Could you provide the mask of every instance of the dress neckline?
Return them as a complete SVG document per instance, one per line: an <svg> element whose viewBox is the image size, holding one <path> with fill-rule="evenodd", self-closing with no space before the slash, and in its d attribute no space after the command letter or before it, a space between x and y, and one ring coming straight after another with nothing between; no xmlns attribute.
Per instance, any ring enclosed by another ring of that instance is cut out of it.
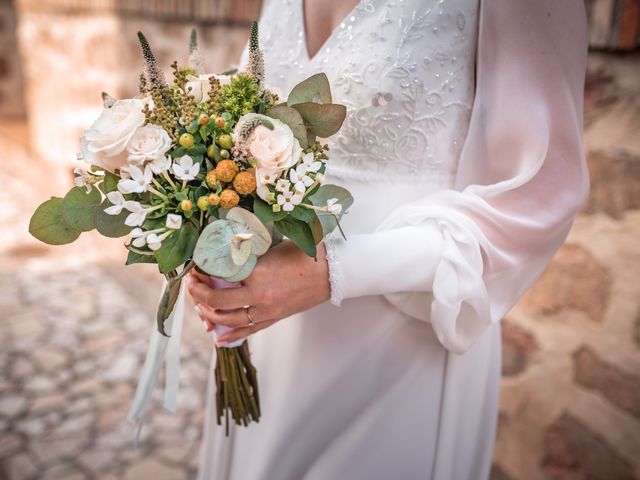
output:
<svg viewBox="0 0 640 480"><path fill-rule="evenodd" d="M364 0L358 0L352 9L348 13L331 32L327 38L323 42L320 47L313 56L310 56L308 47L305 20L305 0L298 0L298 5L299 19L302 42L302 48L305 59L308 63L314 62L326 48L330 46L342 25L352 17L354 17L355 13L359 10Z"/></svg>

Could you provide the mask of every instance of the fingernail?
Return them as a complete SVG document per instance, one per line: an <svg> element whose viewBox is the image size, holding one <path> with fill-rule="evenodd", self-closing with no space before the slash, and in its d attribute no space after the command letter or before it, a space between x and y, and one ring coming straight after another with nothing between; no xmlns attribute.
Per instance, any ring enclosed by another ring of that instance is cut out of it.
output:
<svg viewBox="0 0 640 480"><path fill-rule="evenodd" d="M205 328L208 333L214 329L214 326L208 322L204 322Z"/></svg>
<svg viewBox="0 0 640 480"><path fill-rule="evenodd" d="M197 304L194 308L196 312L202 321L205 318L202 318L204 313L202 307L198 305Z"/></svg>

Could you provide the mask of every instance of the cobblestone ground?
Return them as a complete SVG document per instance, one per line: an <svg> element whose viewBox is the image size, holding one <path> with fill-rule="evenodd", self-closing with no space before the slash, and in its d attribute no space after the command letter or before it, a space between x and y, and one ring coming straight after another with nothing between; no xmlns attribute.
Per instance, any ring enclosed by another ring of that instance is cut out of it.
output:
<svg viewBox="0 0 640 480"><path fill-rule="evenodd" d="M24 172L35 165L19 141L24 135L24 125L0 124L0 145L12 162L2 162L3 188L0 192L0 211L5 221L0 237L0 329L0 480L77 480L84 479L177 480L194 478L196 472L211 346L191 312L187 313L183 335L181 388L176 415L160 409L158 394L137 448L132 445L133 432L126 419L152 326L160 279L155 271L147 266L122 267L122 242L85 234L71 247L46 247L28 238L26 233L29 213L42 196L31 193L39 189L64 192L66 187L46 184L49 177L38 163L39 174L29 180L14 166L22 164Z"/></svg>

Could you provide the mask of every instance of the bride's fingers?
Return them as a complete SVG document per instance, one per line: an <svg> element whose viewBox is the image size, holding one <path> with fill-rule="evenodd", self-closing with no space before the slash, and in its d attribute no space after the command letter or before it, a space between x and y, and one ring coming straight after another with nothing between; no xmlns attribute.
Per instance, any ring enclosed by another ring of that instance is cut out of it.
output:
<svg viewBox="0 0 640 480"><path fill-rule="evenodd" d="M206 305L199 304L197 307L198 308L198 312L201 317L214 324L223 325L232 328L236 328L248 326L249 320L246 309L244 308L226 311L221 311L211 308ZM251 308L251 316L255 323L260 322L260 315L256 313L255 308Z"/></svg>
<svg viewBox="0 0 640 480"><path fill-rule="evenodd" d="M230 332L224 334L217 338L217 344L229 343L246 337L250 335L268 327L274 324L278 320L269 320L265 321L259 322L252 326L248 326L237 328Z"/></svg>
<svg viewBox="0 0 640 480"><path fill-rule="evenodd" d="M249 289L245 287L224 289L214 289L198 281L189 281L188 289L196 304L200 303L205 304L213 308L230 310L242 307L251 303L249 293Z"/></svg>

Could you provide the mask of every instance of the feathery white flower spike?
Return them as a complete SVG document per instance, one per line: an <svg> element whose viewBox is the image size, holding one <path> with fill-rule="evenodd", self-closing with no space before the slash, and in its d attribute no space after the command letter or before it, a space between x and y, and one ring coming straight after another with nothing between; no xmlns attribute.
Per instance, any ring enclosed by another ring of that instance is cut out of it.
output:
<svg viewBox="0 0 640 480"><path fill-rule="evenodd" d="M177 230L181 228L182 224L182 216L175 214L168 214L166 220L166 226L167 228Z"/></svg>
<svg viewBox="0 0 640 480"><path fill-rule="evenodd" d="M172 169L174 175L177 178L184 181L190 181L194 179L197 175L199 173L200 165L199 163L194 163L192 158L188 154L181 157L173 164Z"/></svg>
<svg viewBox="0 0 640 480"><path fill-rule="evenodd" d="M118 183L117 187L120 192L124 194L137 193L144 193L152 180L153 175L151 170L148 166L144 168L144 170L136 166L129 166L128 172L131 178L127 179L121 179Z"/></svg>
<svg viewBox="0 0 640 480"><path fill-rule="evenodd" d="M104 212L110 215L119 215L122 211L125 205L126 201L123 195L118 191L113 191L108 193L107 194L107 198L112 205L104 210Z"/></svg>

